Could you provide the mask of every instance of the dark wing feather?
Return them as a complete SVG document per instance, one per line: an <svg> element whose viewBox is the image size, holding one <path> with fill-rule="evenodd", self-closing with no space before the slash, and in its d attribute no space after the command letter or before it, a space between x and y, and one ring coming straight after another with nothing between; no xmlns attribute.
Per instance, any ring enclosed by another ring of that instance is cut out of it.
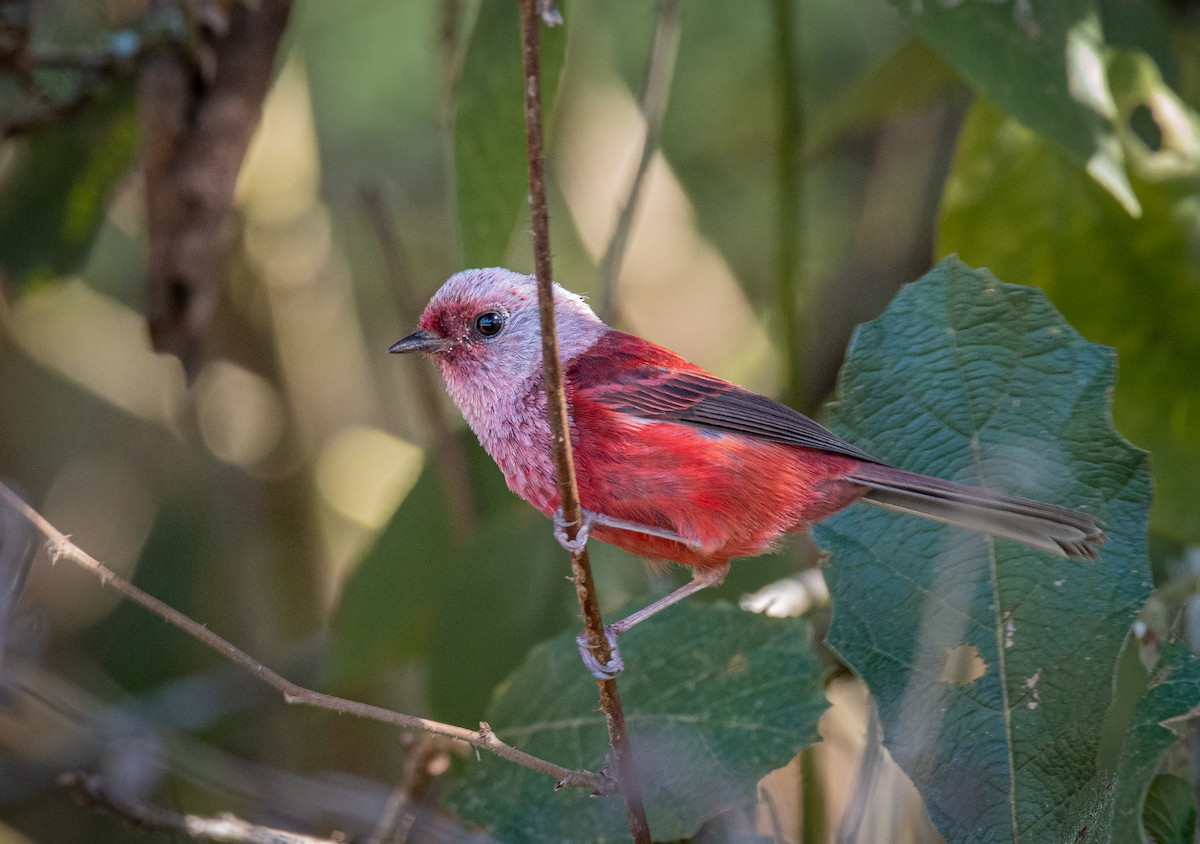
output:
<svg viewBox="0 0 1200 844"><path fill-rule="evenodd" d="M588 356L585 376L574 383L587 383L586 397L616 411L649 420L670 422L769 441L815 449L877 464L878 459L851 445L803 414L777 401L744 389L709 374L660 347L630 335L612 332L602 341L606 347L600 356Z"/></svg>

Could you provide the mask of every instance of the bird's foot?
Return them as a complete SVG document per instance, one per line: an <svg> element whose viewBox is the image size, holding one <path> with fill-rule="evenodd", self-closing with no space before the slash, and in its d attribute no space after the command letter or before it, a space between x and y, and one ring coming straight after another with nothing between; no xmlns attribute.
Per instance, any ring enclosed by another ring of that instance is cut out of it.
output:
<svg viewBox="0 0 1200 844"><path fill-rule="evenodd" d="M594 677L601 680L612 680L625 668L617 643L618 632L613 625L607 625L604 629L605 636L610 650L610 659L606 662L601 662L594 653L597 646L591 644L588 640L586 632L579 634L576 640L581 658L585 666Z"/></svg>
<svg viewBox="0 0 1200 844"><path fill-rule="evenodd" d="M582 518L574 539L569 538L567 534L567 527L576 523L566 521L561 505L555 512L553 518L554 536L561 546L570 553L574 554L582 551L585 547L591 530L595 521L595 515L586 509L581 509Z"/></svg>

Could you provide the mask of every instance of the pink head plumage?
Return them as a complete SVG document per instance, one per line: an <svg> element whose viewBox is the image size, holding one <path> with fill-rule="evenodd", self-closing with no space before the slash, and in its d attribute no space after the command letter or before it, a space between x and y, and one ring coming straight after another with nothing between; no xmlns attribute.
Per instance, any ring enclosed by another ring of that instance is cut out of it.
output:
<svg viewBox="0 0 1200 844"><path fill-rule="evenodd" d="M501 268L465 270L450 277L432 297L420 320L420 330L394 345L392 351L423 351L429 353L438 366L448 392L486 448L504 465L504 456L516 459L512 452L549 432L544 419L544 396L540 389L542 374L541 338L536 279ZM565 365L592 346L608 330L581 297L555 284L553 290L561 357ZM528 460L539 460L538 449L529 449Z"/></svg>
<svg viewBox="0 0 1200 844"><path fill-rule="evenodd" d="M443 341L436 357L443 366L460 369L469 361L473 367L481 364L504 369L509 380L524 381L529 374L540 371L540 331L536 279L498 267L462 271L450 277L432 297L420 319L420 328ZM560 352L564 360L569 360L587 348L605 328L581 297L555 283L553 287L556 317L559 326Z"/></svg>

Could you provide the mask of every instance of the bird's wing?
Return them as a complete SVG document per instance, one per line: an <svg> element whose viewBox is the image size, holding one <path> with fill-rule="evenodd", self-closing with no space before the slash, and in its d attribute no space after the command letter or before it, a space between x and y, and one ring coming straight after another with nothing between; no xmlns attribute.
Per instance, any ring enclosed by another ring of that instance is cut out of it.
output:
<svg viewBox="0 0 1200 844"><path fill-rule="evenodd" d="M610 410L652 421L664 421L824 451L874 463L882 462L838 437L813 420L786 405L713 376L662 347L623 332L609 331L588 352L572 361L569 378L580 398L600 404Z"/></svg>

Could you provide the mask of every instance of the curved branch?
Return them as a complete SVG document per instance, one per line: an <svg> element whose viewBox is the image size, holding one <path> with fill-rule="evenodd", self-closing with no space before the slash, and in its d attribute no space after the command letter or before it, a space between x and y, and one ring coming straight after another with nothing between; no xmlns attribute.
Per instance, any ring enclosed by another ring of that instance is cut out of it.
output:
<svg viewBox="0 0 1200 844"><path fill-rule="evenodd" d="M102 583L168 622L280 692L286 703L311 706L404 728L414 729L458 740L557 779L559 786L588 788L597 794L611 793L613 787L605 775L583 770L572 770L534 756L509 745L498 738L485 722L476 730L443 723L315 691L295 684L199 623L130 583L80 548L4 484L0 484L0 498L28 520L46 539L46 550L52 562L67 561L98 577Z"/></svg>

